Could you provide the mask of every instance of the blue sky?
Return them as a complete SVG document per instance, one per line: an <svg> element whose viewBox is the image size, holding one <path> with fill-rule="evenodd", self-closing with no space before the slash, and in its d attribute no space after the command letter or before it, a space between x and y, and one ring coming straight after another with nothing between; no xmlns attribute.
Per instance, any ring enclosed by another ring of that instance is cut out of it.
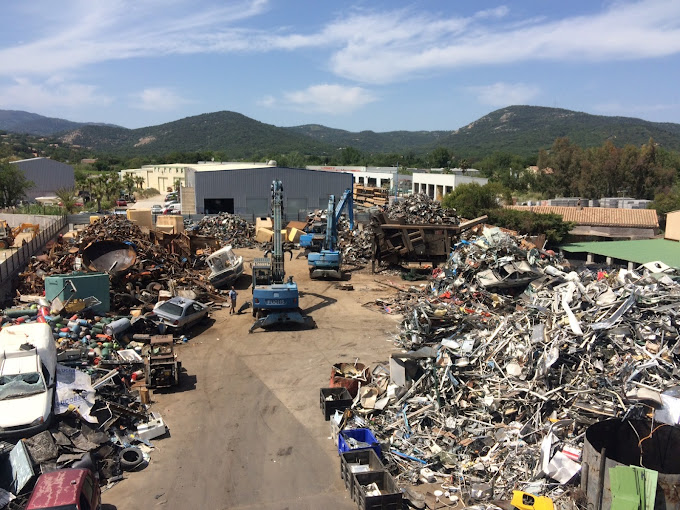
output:
<svg viewBox="0 0 680 510"><path fill-rule="evenodd" d="M596 114L630 116L655 121L680 122L680 0L596 1L519 0L503 2L460 0L366 0L338 2L302 0L107 0L0 2L0 109L16 109L78 121L107 122L133 128L159 124L202 113L230 110L278 127L316 123L349 131L455 130L498 108L518 104L558 107Z"/></svg>

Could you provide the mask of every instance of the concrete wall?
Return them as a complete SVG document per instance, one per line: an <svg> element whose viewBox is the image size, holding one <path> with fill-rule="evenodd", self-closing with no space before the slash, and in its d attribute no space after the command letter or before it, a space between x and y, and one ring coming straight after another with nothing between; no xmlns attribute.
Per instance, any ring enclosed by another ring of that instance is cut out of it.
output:
<svg viewBox="0 0 680 510"><path fill-rule="evenodd" d="M36 224L40 225L40 228L43 229L53 224L61 218L59 216L51 215L39 215L17 214L12 214L0 213L0 219L5 220L10 227L17 227L23 223Z"/></svg>

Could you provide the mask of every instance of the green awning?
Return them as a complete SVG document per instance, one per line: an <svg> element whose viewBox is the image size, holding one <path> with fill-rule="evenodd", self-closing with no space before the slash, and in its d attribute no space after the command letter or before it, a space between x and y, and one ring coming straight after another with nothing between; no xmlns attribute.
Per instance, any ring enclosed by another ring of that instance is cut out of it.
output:
<svg viewBox="0 0 680 510"><path fill-rule="evenodd" d="M655 261L660 261L672 267L680 268L680 242L663 239L649 239L647 240L613 241L605 241L572 243L559 246L564 252L573 253L589 253L642 264Z"/></svg>

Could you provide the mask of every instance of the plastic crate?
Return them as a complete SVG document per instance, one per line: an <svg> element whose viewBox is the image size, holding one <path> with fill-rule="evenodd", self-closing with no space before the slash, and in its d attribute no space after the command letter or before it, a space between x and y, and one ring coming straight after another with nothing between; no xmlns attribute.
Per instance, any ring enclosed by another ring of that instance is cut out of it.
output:
<svg viewBox="0 0 680 510"><path fill-rule="evenodd" d="M348 390L343 387L335 387L331 388L320 388L320 406L323 412L325 420L328 421L335 412L337 410L343 411L348 408L351 407L353 400ZM333 400L327 400L328 396L333 396Z"/></svg>
<svg viewBox="0 0 680 510"><path fill-rule="evenodd" d="M338 453L341 454L344 452L372 448L378 457L381 457L381 447L371 430L366 428L360 428L358 429L348 429L340 431L338 438ZM354 448L351 447L348 441L351 438L367 445Z"/></svg>
<svg viewBox="0 0 680 510"><path fill-rule="evenodd" d="M353 498L359 509L368 510L402 510L403 501L401 492L393 478L387 471L380 472L354 473L354 487ZM376 496L370 496L366 494L365 486L375 482L380 490L381 494Z"/></svg>
<svg viewBox="0 0 680 510"><path fill-rule="evenodd" d="M352 496L354 487L354 476L355 472L385 471L385 467L381 460L376 454L374 449L367 449L351 450L340 454L340 471L341 477L344 481L346 487ZM358 464L360 467L361 471L356 470Z"/></svg>

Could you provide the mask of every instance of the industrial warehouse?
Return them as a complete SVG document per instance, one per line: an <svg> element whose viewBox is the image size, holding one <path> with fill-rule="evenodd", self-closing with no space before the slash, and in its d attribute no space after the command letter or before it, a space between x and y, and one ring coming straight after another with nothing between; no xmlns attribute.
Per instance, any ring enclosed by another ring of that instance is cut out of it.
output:
<svg viewBox="0 0 680 510"><path fill-rule="evenodd" d="M36 157L36 158L14 161L10 163L19 169L26 180L31 182L32 184L26 192L26 199L29 201L34 201L39 198L44 197L54 199L56 191L62 189L71 189L75 187L74 171L73 167L67 164L44 157Z"/></svg>
<svg viewBox="0 0 680 510"><path fill-rule="evenodd" d="M308 213L315 210L326 208L329 195L341 196L346 188L352 188L353 178L351 173L277 167L274 161L267 164L245 163L202 163L194 165L157 165L136 170L125 170L121 174L143 175L148 187L154 187L163 191L166 185L172 187L176 179L180 181L180 199L183 214L216 214L222 212L234 214L251 219L268 216L271 209L271 195L269 189L273 180L278 179L285 183L286 191L284 210L285 218L289 220L301 220L306 218Z"/></svg>

